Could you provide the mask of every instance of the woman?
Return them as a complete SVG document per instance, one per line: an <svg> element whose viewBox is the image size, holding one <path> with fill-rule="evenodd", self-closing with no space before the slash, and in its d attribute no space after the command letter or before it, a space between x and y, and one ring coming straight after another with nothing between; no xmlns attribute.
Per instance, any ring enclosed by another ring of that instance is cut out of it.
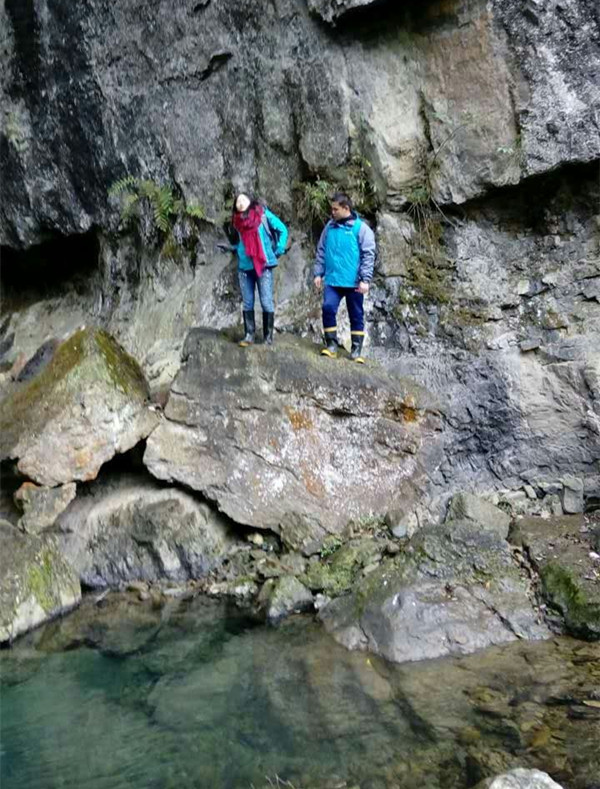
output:
<svg viewBox="0 0 600 789"><path fill-rule="evenodd" d="M232 212L232 225L236 232L236 241L233 245L233 251L237 252L239 281L243 303L244 337L239 344L243 347L253 344L255 340L255 318L254 314L255 288L258 288L263 315L263 337L266 344L272 344L274 326L273 269L277 266L279 257L284 254L288 236L288 230L282 221L257 200L241 192L235 199Z"/></svg>

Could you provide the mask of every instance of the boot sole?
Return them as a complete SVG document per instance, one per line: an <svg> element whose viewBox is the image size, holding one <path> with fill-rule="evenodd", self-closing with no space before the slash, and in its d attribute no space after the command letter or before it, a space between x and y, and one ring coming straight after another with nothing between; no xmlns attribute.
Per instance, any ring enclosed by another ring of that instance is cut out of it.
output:
<svg viewBox="0 0 600 789"><path fill-rule="evenodd" d="M325 356L331 358L336 358L338 353L330 351L327 349L322 349L320 353L320 355Z"/></svg>
<svg viewBox="0 0 600 789"><path fill-rule="evenodd" d="M360 364L365 364L365 359L362 357L358 357L354 359L351 360L354 362Z"/></svg>
<svg viewBox="0 0 600 789"><path fill-rule="evenodd" d="M242 341L238 343L239 347L249 347L255 343L246 342Z"/></svg>

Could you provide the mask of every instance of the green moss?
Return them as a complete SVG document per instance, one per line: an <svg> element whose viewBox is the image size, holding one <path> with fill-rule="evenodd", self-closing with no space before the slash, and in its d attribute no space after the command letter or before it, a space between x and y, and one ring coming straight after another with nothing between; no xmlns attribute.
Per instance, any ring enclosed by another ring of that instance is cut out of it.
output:
<svg viewBox="0 0 600 789"><path fill-rule="evenodd" d="M60 413L71 400L73 392L85 391L95 379L103 379L128 396L145 398L148 393L146 382L136 361L124 351L116 341L103 330L91 328L79 330L57 347L51 360L36 376L13 392L3 401L0 418L0 444L4 452L10 453L24 431L41 431L48 421Z"/></svg>
<svg viewBox="0 0 600 789"><path fill-rule="evenodd" d="M418 292L420 299L415 298L415 301L419 300L431 303L444 304L450 301L450 294L447 269L439 267L432 255L420 254L412 257L407 264L407 282L410 287Z"/></svg>
<svg viewBox="0 0 600 789"><path fill-rule="evenodd" d="M600 605L589 601L584 591L569 571L555 562L549 562L540 572L544 596L550 605L563 615L567 630L575 636L592 639L600 639Z"/></svg>
<svg viewBox="0 0 600 789"><path fill-rule="evenodd" d="M39 562L30 569L26 583L26 589L36 600L47 614L56 607L56 598L53 589L53 578L54 572L52 558L52 554L49 549L45 549L40 553Z"/></svg>
<svg viewBox="0 0 600 789"><path fill-rule="evenodd" d="M113 337L103 330L95 332L95 340L103 356L109 376L114 385L126 394L135 395L141 393L147 394L147 385L138 363L116 341Z"/></svg>
<svg viewBox="0 0 600 789"><path fill-rule="evenodd" d="M481 314L466 307L462 307L448 314L446 320L447 323L452 323L461 327L475 327L483 324L487 321Z"/></svg>
<svg viewBox="0 0 600 789"><path fill-rule="evenodd" d="M302 580L306 585L315 590L321 590L332 596L340 595L350 590L353 586L362 568L381 557L381 549L373 539L364 539L336 547L336 543L330 543L331 549L325 552L325 560L311 564Z"/></svg>
<svg viewBox="0 0 600 789"><path fill-rule="evenodd" d="M14 443L13 437L18 437L25 427L33 422L38 426L43 425L52 416L60 411L64 404L60 389L61 384L73 369L79 365L84 355L82 340L85 331L79 330L66 341L59 345L50 363L28 383L16 391L3 402L0 419L0 433L3 437L2 443L5 447L11 441L10 449Z"/></svg>

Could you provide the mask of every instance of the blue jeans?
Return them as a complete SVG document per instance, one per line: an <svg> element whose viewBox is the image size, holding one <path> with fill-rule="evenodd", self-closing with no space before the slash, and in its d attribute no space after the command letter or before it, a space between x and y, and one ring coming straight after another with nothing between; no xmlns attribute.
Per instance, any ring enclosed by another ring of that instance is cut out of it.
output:
<svg viewBox="0 0 600 789"><path fill-rule="evenodd" d="M364 330L364 296L353 288L334 287L329 285L325 285L324 290L324 296L322 309L324 329L331 331L336 328L336 318L338 309L342 298L345 298L349 316L352 333L362 333Z"/></svg>
<svg viewBox="0 0 600 789"><path fill-rule="evenodd" d="M267 267L264 271L263 276L259 278L254 270L238 270L240 287L243 303L243 311L254 311L255 295L255 286L257 287L263 312L274 312L273 289L273 268Z"/></svg>

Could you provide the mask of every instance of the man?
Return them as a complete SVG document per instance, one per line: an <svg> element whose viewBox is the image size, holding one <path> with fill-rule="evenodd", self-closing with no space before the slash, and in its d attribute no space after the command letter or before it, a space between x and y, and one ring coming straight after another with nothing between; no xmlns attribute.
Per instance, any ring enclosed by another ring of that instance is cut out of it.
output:
<svg viewBox="0 0 600 789"><path fill-rule="evenodd" d="M318 291L324 286L324 292L322 312L326 346L320 353L331 358L336 357L338 346L336 318L341 299L345 297L351 326L351 359L358 363L364 363L362 352L364 337L364 296L368 293L373 274L376 245L373 230L353 211L351 199L343 193L335 193L331 199L331 219L324 228L318 244L314 269L314 284Z"/></svg>

